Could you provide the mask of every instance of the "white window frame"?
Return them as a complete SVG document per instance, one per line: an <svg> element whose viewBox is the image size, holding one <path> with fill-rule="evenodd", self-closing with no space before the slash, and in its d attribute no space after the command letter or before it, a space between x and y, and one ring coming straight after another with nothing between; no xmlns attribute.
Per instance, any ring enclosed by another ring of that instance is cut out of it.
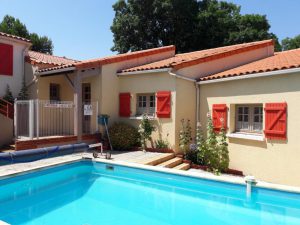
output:
<svg viewBox="0 0 300 225"><path fill-rule="evenodd" d="M140 116L144 114L146 114L149 116L155 116L156 102L156 98L155 93L140 93L136 95L136 116Z"/></svg>
<svg viewBox="0 0 300 225"><path fill-rule="evenodd" d="M242 133L259 134L263 134L263 122L264 118L263 108L263 104L240 104L235 106L235 133ZM243 113L239 113L239 108L245 108L248 107L248 114L243 111ZM255 115L255 108L259 107L259 113ZM244 122L244 120L247 115L248 117L248 122ZM259 121L260 122L255 122L254 119L258 117ZM255 127L257 127L260 126L260 129L255 129ZM242 117L242 121L239 121L240 117ZM245 126L244 126L240 123L244 123Z"/></svg>

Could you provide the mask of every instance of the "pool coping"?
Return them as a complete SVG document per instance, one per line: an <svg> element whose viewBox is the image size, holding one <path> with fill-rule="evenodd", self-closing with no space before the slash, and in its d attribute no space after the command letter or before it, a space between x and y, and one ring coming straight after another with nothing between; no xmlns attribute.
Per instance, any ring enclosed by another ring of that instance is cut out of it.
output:
<svg viewBox="0 0 300 225"><path fill-rule="evenodd" d="M205 173L205 174L192 171L185 171L177 170L170 168L161 167L141 164L132 162L127 162L119 160L110 160L102 158L96 158L96 159L91 156L78 155L71 158L56 162L52 162L45 165L41 165L31 168L27 168L21 171L15 171L8 173L4 175L0 175L0 180L9 178L25 174L42 170L47 169L61 165L65 165L70 164L75 162L86 161L98 162L116 165L130 167L140 169L166 173L177 175L209 180L228 183L241 185L246 186L245 180L241 177L233 176L224 176L216 175L212 173ZM291 186L272 183L267 182L258 180L255 180L258 182L254 185L256 187L275 190L288 192L300 194L300 187Z"/></svg>
<svg viewBox="0 0 300 225"><path fill-rule="evenodd" d="M116 165L130 167L140 169L166 173L183 176L196 178L215 181L229 183L233 184L242 185L246 188L246 184L244 179L240 177L233 176L231 177L227 177L216 175L212 173L202 174L197 172L176 170L171 168L166 168L162 167L145 165L131 162L127 162L115 160L111 160L103 159L99 158L95 159L91 157L84 157L85 160L90 160L94 162L98 162ZM258 180L256 180L257 182L255 185L255 187L274 190L287 192L300 194L300 187L296 187L292 186L277 184L267 182Z"/></svg>

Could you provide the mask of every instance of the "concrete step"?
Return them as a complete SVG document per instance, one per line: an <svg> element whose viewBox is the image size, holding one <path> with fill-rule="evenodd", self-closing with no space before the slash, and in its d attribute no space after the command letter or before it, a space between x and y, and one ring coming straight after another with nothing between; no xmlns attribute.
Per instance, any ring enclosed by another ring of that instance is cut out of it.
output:
<svg viewBox="0 0 300 225"><path fill-rule="evenodd" d="M174 158L174 154L172 153L165 153L165 154L154 156L150 158L144 159L140 160L142 161L137 161L137 163L140 163L146 165L152 165L154 166L166 161L170 160L170 159Z"/></svg>
<svg viewBox="0 0 300 225"><path fill-rule="evenodd" d="M173 158L167 161L165 161L157 165L158 166L169 168L171 168L175 167L180 164L182 163L183 159L178 157L174 157L176 158Z"/></svg>
<svg viewBox="0 0 300 225"><path fill-rule="evenodd" d="M190 164L186 163L182 163L178 165L173 168L173 169L182 170L186 170L190 169Z"/></svg>

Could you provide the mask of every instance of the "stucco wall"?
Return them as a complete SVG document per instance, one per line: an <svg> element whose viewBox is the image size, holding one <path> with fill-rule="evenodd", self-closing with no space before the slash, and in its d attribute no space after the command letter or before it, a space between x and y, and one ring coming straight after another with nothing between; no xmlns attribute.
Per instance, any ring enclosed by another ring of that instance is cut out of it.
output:
<svg viewBox="0 0 300 225"><path fill-rule="evenodd" d="M181 123L181 119L190 120L190 124L192 129L192 137L194 142L196 123L196 86L195 82L193 82L177 78L176 81L176 110L175 131L175 135L176 139L175 140L176 150L179 150L179 136L182 124Z"/></svg>
<svg viewBox="0 0 300 225"><path fill-rule="evenodd" d="M144 74L128 76L120 76L119 85L119 92L131 92L131 105L132 117L136 116L135 115L136 109L136 95L142 93L155 93L159 91L171 91L171 118L156 118L151 121L158 129L153 133L153 140L159 139L160 137L165 140L167 139L169 143L171 148L176 149L176 143L175 126L176 114L175 110L176 106L176 78L171 76L166 73L158 73L156 74ZM137 127L141 120L134 118L119 118L119 121L122 121ZM119 100L117 100L116 111L118 115Z"/></svg>
<svg viewBox="0 0 300 225"><path fill-rule="evenodd" d="M28 44L17 42L13 40L1 37L0 38L0 43L4 43L6 44L13 45L13 76L0 75L0 97L4 97L2 96L4 95L6 90L6 86L9 85L11 90L14 97L17 97L21 88L21 86L24 74L24 65L23 52L28 46Z"/></svg>
<svg viewBox="0 0 300 225"><path fill-rule="evenodd" d="M262 141L246 140L235 138L229 138L230 164L230 168L241 170L246 174L251 174L262 180L276 183L300 186L300 163L299 132L300 122L299 118L300 106L300 74L288 74L284 75L224 82L208 84L204 84L200 86L200 117L202 124L206 124L206 112L212 108L212 104L226 103L229 108L229 116L230 131L233 131L234 117L232 114L234 104L255 103L287 102L288 107L287 116L287 141L272 141L266 140Z"/></svg>
<svg viewBox="0 0 300 225"><path fill-rule="evenodd" d="M43 100L49 100L50 98L50 93L49 89L50 87L50 83L60 84L60 100L63 101L73 101L74 97L73 91L64 75L57 75L55 76L38 77L37 88L37 95L38 99Z"/></svg>
<svg viewBox="0 0 300 225"><path fill-rule="evenodd" d="M14 137L13 130L13 120L10 119L5 117L1 114L0 115L0 122L1 126L0 133L0 147L4 145L9 144L13 141L13 135Z"/></svg>

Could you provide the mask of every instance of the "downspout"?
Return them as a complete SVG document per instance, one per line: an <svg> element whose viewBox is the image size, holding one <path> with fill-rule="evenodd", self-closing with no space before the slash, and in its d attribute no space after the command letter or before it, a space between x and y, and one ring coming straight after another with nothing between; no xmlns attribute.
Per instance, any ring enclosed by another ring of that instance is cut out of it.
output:
<svg viewBox="0 0 300 225"><path fill-rule="evenodd" d="M196 85L196 128L197 128L200 122L200 114L199 116L200 109L199 111L200 103L200 86L197 82L195 85Z"/></svg>

